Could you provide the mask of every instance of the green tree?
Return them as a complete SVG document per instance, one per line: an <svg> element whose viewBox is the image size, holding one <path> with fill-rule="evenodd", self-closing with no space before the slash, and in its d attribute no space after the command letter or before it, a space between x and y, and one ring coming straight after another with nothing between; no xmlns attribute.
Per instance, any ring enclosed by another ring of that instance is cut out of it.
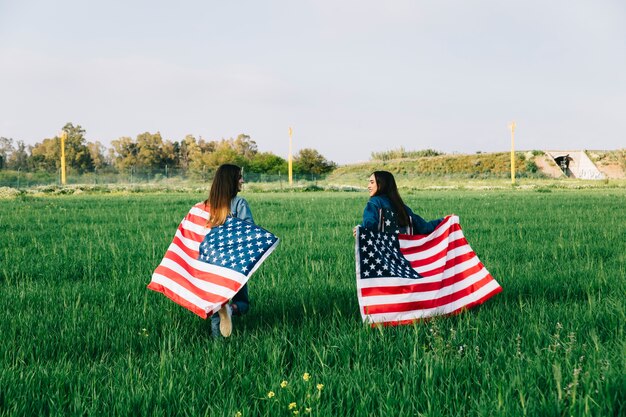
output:
<svg viewBox="0 0 626 417"><path fill-rule="evenodd" d="M135 141L129 137L119 137L121 138L111 141L112 151L110 155L116 168L120 171L124 171L132 167L137 165L137 161L138 147Z"/></svg>
<svg viewBox="0 0 626 417"><path fill-rule="evenodd" d="M66 123L62 130L66 133L65 146L65 155L66 165L68 169L72 169L80 173L93 170L93 161L89 150L85 143L85 130L79 125L75 126L71 123ZM35 144L31 151L31 158L32 166L36 169L52 172L56 171L60 167L61 147L61 140L59 136L51 138L46 138L40 143Z"/></svg>
<svg viewBox="0 0 626 417"><path fill-rule="evenodd" d="M177 167L181 164L179 162L180 144L176 141L171 141L169 140L164 142L161 151L162 155L161 168L166 167L166 166L170 168Z"/></svg>
<svg viewBox="0 0 626 417"><path fill-rule="evenodd" d="M29 169L30 161L30 148L21 140L16 141L16 148L9 157L7 167L14 170L23 170L25 171Z"/></svg>
<svg viewBox="0 0 626 417"><path fill-rule="evenodd" d="M207 175L214 171L221 165L225 163L231 163L239 165L247 171L257 173L278 173L287 171L286 160L271 153L259 153L257 145L248 135L240 134L236 138L222 139L218 141L206 141L201 138L197 140L189 134L179 145L179 162L182 169L186 168L194 175Z"/></svg>
<svg viewBox="0 0 626 417"><path fill-rule="evenodd" d="M8 160L11 155L15 150L13 143L13 139L8 138L4 137L0 137L0 169L4 169L7 168Z"/></svg>
<svg viewBox="0 0 626 417"><path fill-rule="evenodd" d="M191 135L187 135L180 143L178 150L178 164L181 169L185 172L189 170L193 159L195 157L200 153L200 148L195 137Z"/></svg>
<svg viewBox="0 0 626 417"><path fill-rule="evenodd" d="M190 157L191 161L190 166L193 172L203 174L214 171L221 165L227 163L235 164L247 169L250 163L250 160L257 152L256 142L250 140L249 136L245 135L240 135L235 139L223 139L219 141L212 141L206 142L201 139L198 143L198 147Z"/></svg>
<svg viewBox="0 0 626 417"><path fill-rule="evenodd" d="M88 142L86 146L87 146L92 160L94 169L98 169L99 170L104 168L108 166L107 159L105 155L106 148L98 141L94 142Z"/></svg>
<svg viewBox="0 0 626 417"><path fill-rule="evenodd" d="M249 172L271 174L286 173L288 169L287 161L284 159L270 152L256 153L249 162Z"/></svg>
<svg viewBox="0 0 626 417"><path fill-rule="evenodd" d="M188 162L189 170L192 174L205 176L214 169L209 166L210 161L208 161L208 155L216 150L217 142L213 141L206 141L200 137L196 143L195 138L188 136L185 138L188 155Z"/></svg>
<svg viewBox="0 0 626 417"><path fill-rule="evenodd" d="M217 143L213 152L202 154L202 160L207 167L212 171L216 170L221 164L231 163L247 168L248 163L244 156L238 153L231 138L231 140L222 140Z"/></svg>
<svg viewBox="0 0 626 417"><path fill-rule="evenodd" d="M80 125L75 126L71 123L66 123L62 130L66 132L65 149L66 163L69 168L72 168L81 173L89 171L93 171L94 165L90 151L86 144L85 131Z"/></svg>
<svg viewBox="0 0 626 417"><path fill-rule="evenodd" d="M257 145L255 141L251 140L249 135L241 134L235 139L230 139L229 141L232 147L238 155L243 156L245 159L250 160L257 154L258 150Z"/></svg>
<svg viewBox="0 0 626 417"><path fill-rule="evenodd" d="M59 136L52 138L46 138L41 142L34 145L31 150L31 164L34 170L41 170L49 172L55 172L60 166L60 146L61 144ZM68 160L67 155L66 156L66 165Z"/></svg>
<svg viewBox="0 0 626 417"><path fill-rule="evenodd" d="M137 146L137 153L136 158L138 167L145 169L157 169L164 168L165 164L165 156L163 151L164 143L160 133L150 134L149 131L138 135L136 140Z"/></svg>
<svg viewBox="0 0 626 417"><path fill-rule="evenodd" d="M294 158L294 171L303 174L314 174L318 175L330 172L337 167L334 162L328 160L320 154L316 149L306 148L299 151L297 155Z"/></svg>

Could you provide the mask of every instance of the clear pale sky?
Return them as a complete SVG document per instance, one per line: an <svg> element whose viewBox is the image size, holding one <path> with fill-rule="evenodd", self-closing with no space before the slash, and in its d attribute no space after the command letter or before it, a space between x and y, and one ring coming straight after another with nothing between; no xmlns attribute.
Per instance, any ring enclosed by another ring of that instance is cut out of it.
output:
<svg viewBox="0 0 626 417"><path fill-rule="evenodd" d="M403 147L410 150L432 148L447 152L506 151L510 147L509 121L517 121L516 144L517 149L618 149L626 145L626 0L475 0L400 0L170 1L0 0L0 135L33 144L56 134L67 121L85 127L87 139L109 145L111 140L144 132L161 132L164 139L181 140L187 133L209 140L249 134L261 150L287 157L289 125L294 128L294 151L311 146L339 164L367 160L371 152Z"/></svg>

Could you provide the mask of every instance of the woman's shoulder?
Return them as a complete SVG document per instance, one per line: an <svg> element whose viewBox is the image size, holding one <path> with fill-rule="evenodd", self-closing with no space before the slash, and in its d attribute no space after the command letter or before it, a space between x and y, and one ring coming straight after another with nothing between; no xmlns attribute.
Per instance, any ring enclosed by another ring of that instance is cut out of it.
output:
<svg viewBox="0 0 626 417"><path fill-rule="evenodd" d="M231 206L233 206L233 207L240 204L248 204L247 200L244 198L238 195L231 200Z"/></svg>
<svg viewBox="0 0 626 417"><path fill-rule="evenodd" d="M368 204L370 203L375 206L378 207L385 207L390 206L390 202L388 198L386 196L380 195L376 195L369 198Z"/></svg>
<svg viewBox="0 0 626 417"><path fill-rule="evenodd" d="M248 202L243 197L235 196L231 201L231 212L235 217L254 223L254 221Z"/></svg>
<svg viewBox="0 0 626 417"><path fill-rule="evenodd" d="M250 206L248 202L245 198L239 196L235 196L231 201L231 211L234 213L239 213L241 210L250 211Z"/></svg>
<svg viewBox="0 0 626 417"><path fill-rule="evenodd" d="M210 212L209 207L206 201L202 201L197 203L193 206L192 206L191 210L198 209L203 211Z"/></svg>

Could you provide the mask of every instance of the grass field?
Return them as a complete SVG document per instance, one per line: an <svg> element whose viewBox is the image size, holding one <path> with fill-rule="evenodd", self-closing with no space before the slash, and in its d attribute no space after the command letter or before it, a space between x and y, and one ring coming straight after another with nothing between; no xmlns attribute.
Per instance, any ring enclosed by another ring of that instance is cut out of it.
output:
<svg viewBox="0 0 626 417"><path fill-rule="evenodd" d="M200 194L78 195L0 200L0 311L0 415L298 416L537 416L626 415L625 279L626 275L626 190L622 189L572 190L428 191L404 195L406 202L427 219L453 213L459 215L468 241L504 291L480 307L463 314L396 328L373 329L361 324L356 295L352 227L359 222L367 197L364 193L298 193L246 194L257 222L281 237L281 245L250 280L251 313L234 322L234 335L228 340L211 340L208 323L146 287L179 222L193 203L205 198Z"/></svg>

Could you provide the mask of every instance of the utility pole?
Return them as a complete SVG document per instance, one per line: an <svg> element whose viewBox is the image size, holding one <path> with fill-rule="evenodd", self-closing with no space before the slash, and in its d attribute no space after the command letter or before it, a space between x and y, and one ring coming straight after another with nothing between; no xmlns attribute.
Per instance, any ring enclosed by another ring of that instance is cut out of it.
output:
<svg viewBox="0 0 626 417"><path fill-rule="evenodd" d="M63 130L60 137L61 141L61 184L64 185L66 184L66 171L65 150L65 141L67 134L67 132Z"/></svg>
<svg viewBox="0 0 626 417"><path fill-rule="evenodd" d="M288 166L288 172L289 184L291 188L293 182L292 173L292 138L293 130L290 126L289 129L289 145Z"/></svg>
<svg viewBox="0 0 626 417"><path fill-rule="evenodd" d="M514 134L516 126L516 124L514 120L509 126L509 128L511 132L511 181L514 186L515 184L515 165L514 144Z"/></svg>

